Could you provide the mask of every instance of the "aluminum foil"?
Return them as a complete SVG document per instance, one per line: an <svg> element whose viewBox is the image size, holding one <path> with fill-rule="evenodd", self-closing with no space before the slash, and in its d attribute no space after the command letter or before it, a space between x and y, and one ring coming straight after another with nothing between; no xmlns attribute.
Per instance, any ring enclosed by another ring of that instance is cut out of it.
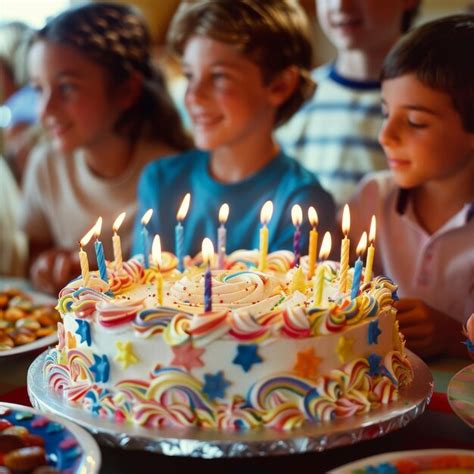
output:
<svg viewBox="0 0 474 474"><path fill-rule="evenodd" d="M424 362L411 352L407 351L415 376L412 384L399 392L399 400L360 416L356 415L348 418L325 423L306 423L300 428L287 432L265 429L231 432L193 428L185 429L171 428L157 429L145 428L129 424L117 424L110 420L95 417L82 409L69 405L61 395L50 390L43 376L43 365L46 353L41 354L30 366L27 379L29 396L33 406L45 412L56 414L77 423L91 432L99 443L106 446L127 449L150 451L171 456L182 456L202 458L230 458L268 456L319 451L376 438L403 427L423 413L430 400L433 390L433 377Z"/></svg>

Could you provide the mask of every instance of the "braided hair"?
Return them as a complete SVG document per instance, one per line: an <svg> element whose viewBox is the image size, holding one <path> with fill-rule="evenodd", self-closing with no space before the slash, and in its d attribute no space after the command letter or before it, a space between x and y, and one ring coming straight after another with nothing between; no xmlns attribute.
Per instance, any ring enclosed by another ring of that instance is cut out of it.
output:
<svg viewBox="0 0 474 474"><path fill-rule="evenodd" d="M183 128L178 112L167 90L166 82L163 73L152 64L150 56L150 36L144 20L136 9L129 6L110 3L91 3L69 9L50 20L35 36L33 40L45 40L70 46L78 50L88 58L106 69L111 87L123 83L136 73L142 78L143 84L140 96L134 104L122 113L115 125L115 130L119 133L127 133L134 144L140 137L160 140L171 147L181 150L188 148L191 143Z"/></svg>

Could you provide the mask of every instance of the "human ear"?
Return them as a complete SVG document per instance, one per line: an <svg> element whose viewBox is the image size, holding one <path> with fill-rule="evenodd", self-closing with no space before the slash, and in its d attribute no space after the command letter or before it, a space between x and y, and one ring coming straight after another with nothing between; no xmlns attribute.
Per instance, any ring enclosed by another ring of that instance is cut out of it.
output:
<svg viewBox="0 0 474 474"><path fill-rule="evenodd" d="M129 108L134 105L137 101L139 97L143 87L143 78L139 74L133 73L127 80L122 83L118 89L116 94L118 103L120 108L124 110Z"/></svg>
<svg viewBox="0 0 474 474"><path fill-rule="evenodd" d="M299 84L300 78L300 72L298 67L294 66L290 66L277 74L271 81L268 87L269 93L269 100L272 105L277 107L286 101L293 93Z"/></svg>

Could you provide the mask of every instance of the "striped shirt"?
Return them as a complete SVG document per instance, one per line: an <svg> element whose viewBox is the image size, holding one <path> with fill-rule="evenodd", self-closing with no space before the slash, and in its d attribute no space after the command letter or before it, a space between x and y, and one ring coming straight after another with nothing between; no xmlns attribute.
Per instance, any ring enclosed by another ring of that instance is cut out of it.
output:
<svg viewBox="0 0 474 474"><path fill-rule="evenodd" d="M290 121L278 129L276 133L277 139L287 154L294 157L309 170L316 174L321 183L333 196L338 206L343 205L353 194L359 181L366 173L387 168L386 160L382 149L377 140L377 136L383 120L380 104L380 83L375 81L358 81L346 79L339 75L332 64L320 67L313 71L313 77L318 85L315 95L294 115Z"/></svg>

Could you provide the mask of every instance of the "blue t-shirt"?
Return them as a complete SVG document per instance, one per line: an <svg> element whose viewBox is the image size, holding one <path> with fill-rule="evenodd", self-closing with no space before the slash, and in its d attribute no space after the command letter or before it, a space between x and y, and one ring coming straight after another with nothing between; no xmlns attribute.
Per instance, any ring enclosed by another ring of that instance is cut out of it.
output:
<svg viewBox="0 0 474 474"><path fill-rule="evenodd" d="M333 229L335 209L332 197L320 185L317 178L294 160L281 153L251 177L236 183L220 183L209 174L209 152L194 150L180 155L160 159L144 167L138 186L138 208L133 241L133 254L142 253L141 218L147 209L151 208L155 211L147 227L152 241L154 234L159 233L163 251L176 252L174 239L177 211L186 193L191 192L191 206L183 223L184 231L184 254L195 256L201 249L203 238L208 237L212 240L216 249L219 207L224 203L230 204L230 214L226 224L227 234L227 253L240 249L259 249L260 212L263 204L272 199L274 207L273 215L268 225L269 235L269 252L284 249L293 250L293 239L294 227L291 220L291 209L294 204L301 204L304 216L301 237L301 255L307 254L309 226L306 209L311 205L317 209L319 220L318 230L322 232Z"/></svg>

